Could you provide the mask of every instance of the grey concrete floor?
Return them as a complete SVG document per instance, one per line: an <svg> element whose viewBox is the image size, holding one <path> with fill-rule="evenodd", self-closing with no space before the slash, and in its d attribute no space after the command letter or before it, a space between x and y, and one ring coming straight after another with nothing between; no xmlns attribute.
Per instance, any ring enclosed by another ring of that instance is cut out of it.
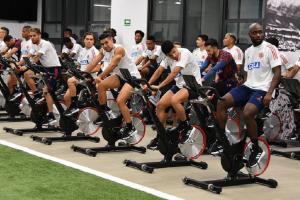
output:
<svg viewBox="0 0 300 200"><path fill-rule="evenodd" d="M1 129L5 126L16 128L30 128L34 126L31 122L0 122L0 139L8 141L52 156L76 163L120 178L156 189L166 193L171 194L186 199L211 199L238 200L243 199L256 200L260 199L267 200L283 200L287 199L292 200L300 199L300 161L293 160L276 156L272 156L270 165L266 172L260 177L265 178L271 178L277 180L279 184L276 189L254 184L250 185L238 186L224 188L222 194L218 195L196 188L184 185L182 180L185 176L200 180L205 180L218 179L226 176L221 167L219 158L208 155L203 155L198 159L208 163L208 169L204 170L191 167L186 167L159 169L155 170L153 174L145 173L131 168L125 167L122 163L124 159L130 159L138 161L158 161L162 159L161 153L154 151L149 151L145 154L141 154L133 152L129 152L107 153L99 154L95 157L91 157L78 153L72 151L70 147L73 143L80 146L93 147L103 146L107 143L102 139L99 144L85 141L69 142L54 143L50 146L35 142L29 138L30 134L22 136L18 136L6 133ZM146 145L155 134L148 125L147 127L147 133L140 145ZM35 135L41 135L45 136L60 135L56 133L35 133Z"/></svg>

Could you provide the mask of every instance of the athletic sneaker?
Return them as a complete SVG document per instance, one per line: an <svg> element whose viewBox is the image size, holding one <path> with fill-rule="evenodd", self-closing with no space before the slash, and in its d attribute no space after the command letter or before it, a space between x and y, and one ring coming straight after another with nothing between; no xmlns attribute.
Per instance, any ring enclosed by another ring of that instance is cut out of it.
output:
<svg viewBox="0 0 300 200"><path fill-rule="evenodd" d="M223 148L219 143L217 140L216 142L214 142L208 150L208 151L211 155L218 156L216 155L221 155L222 151L223 153Z"/></svg>
<svg viewBox="0 0 300 200"><path fill-rule="evenodd" d="M13 101L20 97L22 94L22 93L17 92L15 93L10 97L9 101Z"/></svg>
<svg viewBox="0 0 300 200"><path fill-rule="evenodd" d="M125 125L125 126L120 129L119 134L121 139L126 139L130 137L131 137L131 136L136 130L134 126L129 127Z"/></svg>
<svg viewBox="0 0 300 200"><path fill-rule="evenodd" d="M149 144L147 145L147 149L153 150L157 150L158 148L158 137L155 137L155 138L151 140Z"/></svg>
<svg viewBox="0 0 300 200"><path fill-rule="evenodd" d="M70 107L65 111L65 115L67 116L71 116L78 112L79 112L79 108L75 107Z"/></svg>
<svg viewBox="0 0 300 200"><path fill-rule="evenodd" d="M251 150L250 148L251 153L249 157L249 159L246 165L248 166L246 167L252 167L250 168L257 166L255 165L259 165L258 164L265 154L265 152L258 146L252 144Z"/></svg>
<svg viewBox="0 0 300 200"><path fill-rule="evenodd" d="M57 122L53 114L54 113L47 113L45 120L45 123L52 125Z"/></svg>
<svg viewBox="0 0 300 200"><path fill-rule="evenodd" d="M192 126L187 126L189 127L184 127L186 128L182 129L181 134L180 143L185 144L183 143L187 143L189 139L192 132L193 128Z"/></svg>

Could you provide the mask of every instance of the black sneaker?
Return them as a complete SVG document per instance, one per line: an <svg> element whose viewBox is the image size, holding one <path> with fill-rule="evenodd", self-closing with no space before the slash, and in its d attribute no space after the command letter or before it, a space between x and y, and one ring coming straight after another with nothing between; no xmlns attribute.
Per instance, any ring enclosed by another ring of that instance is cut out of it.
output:
<svg viewBox="0 0 300 200"><path fill-rule="evenodd" d="M101 115L98 115L97 119L93 121L93 124L97 125L101 125L103 122L103 120L101 119L103 119Z"/></svg>
<svg viewBox="0 0 300 200"><path fill-rule="evenodd" d="M158 148L158 137L155 137L155 138L151 140L149 144L147 145L147 149L153 150L157 150Z"/></svg>
<svg viewBox="0 0 300 200"><path fill-rule="evenodd" d="M260 160L262 159L265 154L265 152L258 146L252 144L251 150L250 148L251 153L249 157L249 159L246 165L251 168L254 167L259 164Z"/></svg>
<svg viewBox="0 0 300 200"><path fill-rule="evenodd" d="M125 125L125 126L120 129L119 134L121 139L126 139L130 137L135 131L136 130L134 126L129 127Z"/></svg>
<svg viewBox="0 0 300 200"><path fill-rule="evenodd" d="M79 108L75 107L69 107L65 112L65 116L71 116L78 112L79 112Z"/></svg>
<svg viewBox="0 0 300 200"><path fill-rule="evenodd" d="M53 114L54 113L47 113L45 120L45 123L51 125L52 125L57 122Z"/></svg>
<svg viewBox="0 0 300 200"><path fill-rule="evenodd" d="M21 97L22 93L17 92L15 93L10 97L9 101L14 101L18 98Z"/></svg>
<svg viewBox="0 0 300 200"><path fill-rule="evenodd" d="M174 158L175 161L186 161L187 159L187 157L180 153L179 153L175 155Z"/></svg>
<svg viewBox="0 0 300 200"><path fill-rule="evenodd" d="M215 156L220 155L221 155L222 151L223 153L223 148L217 141L213 143L208 150L208 154L209 152L210 154Z"/></svg>

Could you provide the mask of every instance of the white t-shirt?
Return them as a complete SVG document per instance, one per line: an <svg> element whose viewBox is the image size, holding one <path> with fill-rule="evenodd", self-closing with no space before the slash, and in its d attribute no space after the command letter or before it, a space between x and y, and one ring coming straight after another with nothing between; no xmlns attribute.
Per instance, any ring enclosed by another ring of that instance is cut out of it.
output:
<svg viewBox="0 0 300 200"><path fill-rule="evenodd" d="M28 55L30 54L30 50L32 49L32 44L33 46L31 39L27 40L24 39L21 43L21 56Z"/></svg>
<svg viewBox="0 0 300 200"><path fill-rule="evenodd" d="M80 52L82 49L81 45L80 45L76 43L75 43L71 49L67 48L64 44L64 48L62 49L62 53L65 53L69 55L69 54L73 53L75 54L72 58L75 60L77 60L79 56Z"/></svg>
<svg viewBox="0 0 300 200"><path fill-rule="evenodd" d="M281 73L282 75L286 73L288 69L292 67L291 63L289 62L287 57L283 52L279 52L279 54L281 61Z"/></svg>
<svg viewBox="0 0 300 200"><path fill-rule="evenodd" d="M235 44L233 47L229 49L228 47L223 48L223 50L224 50L230 53L235 61L236 64L238 65L242 65L243 63L243 59L244 55L242 50L238 47Z"/></svg>
<svg viewBox="0 0 300 200"><path fill-rule="evenodd" d="M300 83L300 69L299 69L297 73L294 75L293 79L297 79ZM300 57L299 58L295 64L294 68L295 67L296 67L300 68Z"/></svg>
<svg viewBox="0 0 300 200"><path fill-rule="evenodd" d="M244 69L247 73L247 79L244 85L248 87L253 89L262 90L267 92L271 84L273 76L272 68L276 67L281 65L281 61L279 55L278 49L274 46L267 42L263 41L259 46L254 47L253 45L245 51L245 64Z"/></svg>
<svg viewBox="0 0 300 200"><path fill-rule="evenodd" d="M81 67L80 68L81 71L85 71L87 65L90 64L95 57L95 56L99 54L99 50L96 49L95 46L92 46L92 47L88 49L86 48L82 48L82 49L79 54L77 60Z"/></svg>
<svg viewBox="0 0 300 200"><path fill-rule="evenodd" d="M2 40L0 40L0 53L6 49L7 47L6 43Z"/></svg>
<svg viewBox="0 0 300 200"><path fill-rule="evenodd" d="M103 50L104 56L103 60L106 65L108 65L103 67L107 67L110 63L115 53L115 49L119 47L123 48L125 50L125 54L121 59L118 65L113 69L112 74L115 74L123 78L123 77L119 69L121 68L128 69L131 75L137 78L139 78L141 77L137 67L133 61L131 59L126 51L122 45L118 44L114 44L114 45L113 49L109 52L107 52Z"/></svg>
<svg viewBox="0 0 300 200"><path fill-rule="evenodd" d="M145 44L141 42L142 43L137 44L133 46L132 45L131 52L130 56L134 63L135 63L137 59L143 55L143 53L146 49L146 48Z"/></svg>
<svg viewBox="0 0 300 200"><path fill-rule="evenodd" d="M179 74L175 77L176 85L177 87L182 88L185 84L184 80L182 75L193 75L198 83L201 84L201 76L200 72L199 67L194 56L188 49L184 48L177 48L180 53L179 60L177 61L167 57L161 62L160 66L164 67L166 70L169 65L171 69L172 72L176 67L180 67L182 68Z"/></svg>
<svg viewBox="0 0 300 200"><path fill-rule="evenodd" d="M156 60L158 64L162 62L161 61L165 58L165 56L161 50L161 46L159 45L155 45L154 49L153 50L149 50L147 49L143 52L142 56L145 58L149 58L150 59L154 57L154 56L158 56Z"/></svg>
<svg viewBox="0 0 300 200"><path fill-rule="evenodd" d="M199 67L201 67L206 59L208 55L206 50L205 49L201 50L200 48L197 48L193 50L193 55L195 56L196 62L197 62Z"/></svg>
<svg viewBox="0 0 300 200"><path fill-rule="evenodd" d="M39 53L41 53L40 61L43 66L46 67L56 67L61 66L59 59L57 55L56 51L50 42L42 39L38 45L34 44L32 45L31 54L35 55Z"/></svg>

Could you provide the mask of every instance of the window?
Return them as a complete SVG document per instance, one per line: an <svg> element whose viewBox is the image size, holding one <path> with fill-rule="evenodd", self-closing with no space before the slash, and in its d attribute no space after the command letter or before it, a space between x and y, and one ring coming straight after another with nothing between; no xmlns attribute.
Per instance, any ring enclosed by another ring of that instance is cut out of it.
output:
<svg viewBox="0 0 300 200"><path fill-rule="evenodd" d="M152 3L151 8L152 13L150 13L151 17L149 28L151 30L149 34L154 35L157 41L169 40L182 42L181 41L181 24L183 5L182 0L155 0L151 1L148 1Z"/></svg>
<svg viewBox="0 0 300 200"><path fill-rule="evenodd" d="M195 42L197 35L202 34L206 34L217 39L219 39L221 28L221 20L222 12L221 5L222 5L220 0L153 0L149 2L149 24L148 33L155 36L157 41L161 41L168 40L181 42L184 46L190 49L195 48Z"/></svg>
<svg viewBox="0 0 300 200"><path fill-rule="evenodd" d="M67 28L71 28L75 38L80 42L85 32L89 31L93 32L97 38L99 32L100 34L105 29L110 27L111 9L111 0L44 0L43 5L43 21L42 30L48 33L50 37L50 41L53 42L58 52L60 52L62 39L63 35L63 31Z"/></svg>
<svg viewBox="0 0 300 200"><path fill-rule="evenodd" d="M244 48L249 44L251 43L250 39L248 35L248 29L249 25L255 22L262 23L263 19L263 10L264 0L226 0L225 3L226 10L226 14L224 26L224 34L228 32L235 33L238 39L238 43Z"/></svg>
<svg viewBox="0 0 300 200"><path fill-rule="evenodd" d="M110 26L111 10L111 0L91 0L90 11L91 9L90 16L90 20L91 18L89 25L89 30L95 34L98 39L98 33L101 33Z"/></svg>

